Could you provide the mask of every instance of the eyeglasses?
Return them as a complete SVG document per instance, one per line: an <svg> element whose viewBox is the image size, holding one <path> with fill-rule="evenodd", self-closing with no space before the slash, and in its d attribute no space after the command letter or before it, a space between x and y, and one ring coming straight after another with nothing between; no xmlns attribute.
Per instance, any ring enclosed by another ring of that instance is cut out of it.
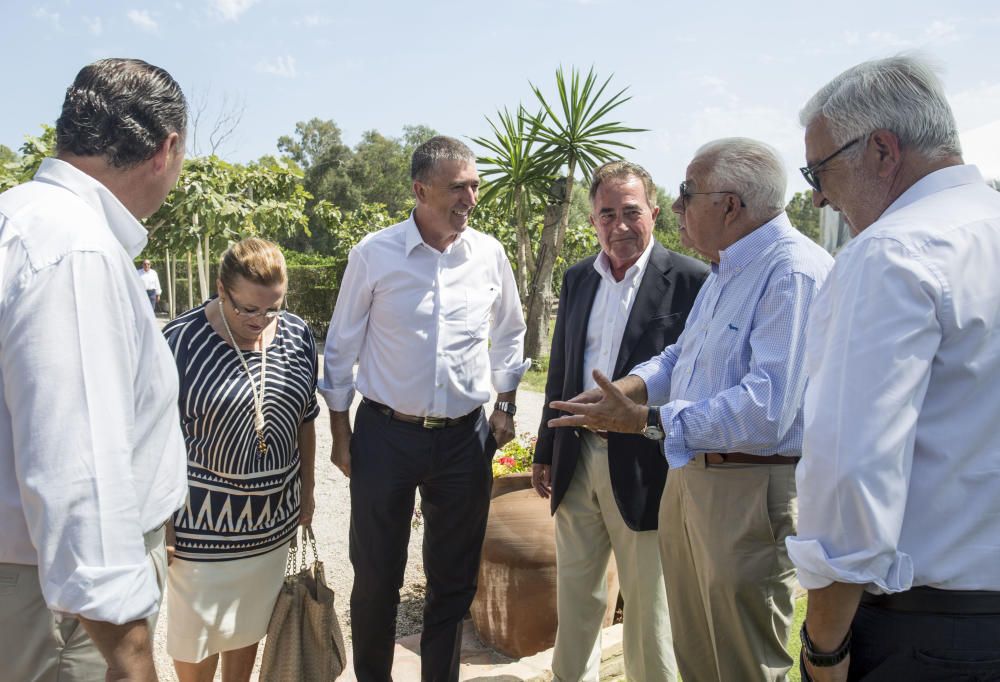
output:
<svg viewBox="0 0 1000 682"><path fill-rule="evenodd" d="M235 314L239 317L251 319L262 317L269 321L273 320L280 315L283 311L279 309L249 310L237 303L230 292L226 289L229 299L230 304Z"/></svg>
<svg viewBox="0 0 1000 682"><path fill-rule="evenodd" d="M807 183L817 192L822 192L819 176L817 174L820 168L847 149L856 144L868 136L861 136L850 141L825 158L811 166L803 167L799 169Z"/></svg>
<svg viewBox="0 0 1000 682"><path fill-rule="evenodd" d="M740 207L746 207L746 205L742 198L737 192L729 190L698 192L692 192L687 189L687 181L682 181L679 186L679 194L681 201L682 208L686 210L690 197L697 195L724 194L735 194L740 200Z"/></svg>

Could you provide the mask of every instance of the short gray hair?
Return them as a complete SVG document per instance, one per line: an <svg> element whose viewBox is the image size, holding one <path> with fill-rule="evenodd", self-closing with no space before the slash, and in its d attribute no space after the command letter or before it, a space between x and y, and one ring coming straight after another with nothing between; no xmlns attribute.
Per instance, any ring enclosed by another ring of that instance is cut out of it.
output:
<svg viewBox="0 0 1000 682"><path fill-rule="evenodd" d="M807 127L820 116L826 118L834 143L838 146L882 128L892 131L899 139L902 146L911 148L932 159L961 154L961 146L954 116L944 94L941 83L930 63L914 55L899 55L894 57L864 62L843 72L818 91L800 111L800 123Z"/></svg>
<svg viewBox="0 0 1000 682"><path fill-rule="evenodd" d="M712 183L711 189L737 193L754 216L779 212L784 209L787 178L786 171L777 151L768 144L748 138L733 137L719 139L705 144L696 151L695 160L702 160L709 163L708 178ZM698 187L699 191L709 189Z"/></svg>
<svg viewBox="0 0 1000 682"><path fill-rule="evenodd" d="M426 182L428 176L439 162L443 160L464 161L475 164L476 160L475 155L469 147L457 139L445 136L435 136L418 146L412 153L410 174L412 180Z"/></svg>

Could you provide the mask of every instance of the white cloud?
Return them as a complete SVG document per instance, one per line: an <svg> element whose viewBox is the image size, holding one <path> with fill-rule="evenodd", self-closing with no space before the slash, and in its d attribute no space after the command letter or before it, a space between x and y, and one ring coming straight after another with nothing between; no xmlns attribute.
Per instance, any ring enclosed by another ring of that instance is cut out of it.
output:
<svg viewBox="0 0 1000 682"><path fill-rule="evenodd" d="M147 10L130 9L127 13L127 17L131 23L141 30L152 33L158 31L158 23L155 21Z"/></svg>
<svg viewBox="0 0 1000 682"><path fill-rule="evenodd" d="M43 7L36 7L32 14L35 18L50 24L53 29L61 29L60 18L60 14L49 10Z"/></svg>
<svg viewBox="0 0 1000 682"><path fill-rule="evenodd" d="M103 24L100 17L93 17L83 16L82 20L90 33L96 36L100 36L103 32Z"/></svg>
<svg viewBox="0 0 1000 682"><path fill-rule="evenodd" d="M940 45L954 43L960 39L956 22L935 20L924 31L925 38L929 41Z"/></svg>
<svg viewBox="0 0 1000 682"><path fill-rule="evenodd" d="M958 127L960 131L969 130L982 126L996 119L1000 110L1000 82L990 83L982 82L976 86L954 94L948 93L948 99L953 111Z"/></svg>
<svg viewBox="0 0 1000 682"><path fill-rule="evenodd" d="M291 56L280 56L270 61L262 61L257 64L256 69L259 72L285 78L295 78L297 74L295 63L295 58Z"/></svg>
<svg viewBox="0 0 1000 682"><path fill-rule="evenodd" d="M225 21L235 21L252 6L258 2L258 0L212 0L215 9L222 17Z"/></svg>
<svg viewBox="0 0 1000 682"><path fill-rule="evenodd" d="M1000 118L987 124L960 134L963 150L963 159L968 163L977 165L986 179L1000 179Z"/></svg>
<svg viewBox="0 0 1000 682"><path fill-rule="evenodd" d="M331 22L329 18L324 16L314 14L312 15L308 15L296 20L294 24L309 28L314 28L329 25Z"/></svg>

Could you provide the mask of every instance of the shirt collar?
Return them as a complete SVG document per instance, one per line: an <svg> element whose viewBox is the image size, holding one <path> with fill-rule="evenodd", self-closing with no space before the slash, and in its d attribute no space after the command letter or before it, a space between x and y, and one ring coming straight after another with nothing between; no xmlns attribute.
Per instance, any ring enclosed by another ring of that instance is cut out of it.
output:
<svg viewBox="0 0 1000 682"><path fill-rule="evenodd" d="M645 269L650 257L654 240L651 236L647 246L635 263L627 269L622 281L631 280L633 283L642 277ZM594 268L603 279L612 284L618 284L611 271L611 263L606 253L602 250L592 264Z"/></svg>
<svg viewBox="0 0 1000 682"><path fill-rule="evenodd" d="M53 158L45 158L34 176L35 181L47 183L61 187L73 193L105 218L110 230L131 258L136 258L147 244L148 234L140 222L130 213L113 193L97 180L67 162Z"/></svg>
<svg viewBox="0 0 1000 682"><path fill-rule="evenodd" d="M720 251L720 261L717 267L713 265L713 270L717 270L722 277L739 271L755 259L763 250L794 229L786 214L782 212L725 249Z"/></svg>
<svg viewBox="0 0 1000 682"><path fill-rule="evenodd" d="M954 187L985 182L976 165L967 164L946 167L928 174L916 182L898 197L883 213L879 220L915 202L932 194Z"/></svg>
<svg viewBox="0 0 1000 682"><path fill-rule="evenodd" d="M413 210L410 215L404 223L404 227L405 243L404 247L406 256L410 255L414 249L423 244L433 251L438 251L425 243L416 224ZM467 249L471 250L472 246L469 237L475 231L467 225L464 231L446 248L445 253L460 246Z"/></svg>

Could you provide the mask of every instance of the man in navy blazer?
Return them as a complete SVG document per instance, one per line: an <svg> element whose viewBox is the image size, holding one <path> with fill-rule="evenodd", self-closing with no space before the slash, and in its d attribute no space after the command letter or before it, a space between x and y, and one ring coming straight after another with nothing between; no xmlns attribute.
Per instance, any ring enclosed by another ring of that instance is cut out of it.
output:
<svg viewBox="0 0 1000 682"><path fill-rule="evenodd" d="M624 646L626 678L649 681L677 679L657 535L658 512L668 467L654 428L646 436L548 428L547 421L560 415L547 406L554 400L567 400L596 385L591 374L597 368L613 379L626 375L632 367L654 356L677 339L709 268L699 261L667 250L653 238L653 226L659 211L655 185L644 168L626 161L613 161L595 170L590 190L591 217L602 251L571 266L564 275L550 358L545 401L534 458L533 485L540 496L550 498L556 531L559 624L552 667L556 679L564 681L596 680L600 661L600 630L606 603L605 574L610 555L614 551L624 602Z"/></svg>

